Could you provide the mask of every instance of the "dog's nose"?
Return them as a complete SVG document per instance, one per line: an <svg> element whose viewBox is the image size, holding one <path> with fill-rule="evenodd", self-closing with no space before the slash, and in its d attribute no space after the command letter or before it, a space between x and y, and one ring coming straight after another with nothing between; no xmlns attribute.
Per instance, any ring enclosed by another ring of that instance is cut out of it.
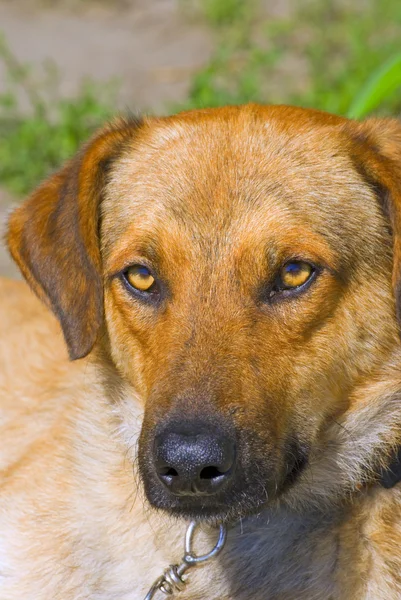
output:
<svg viewBox="0 0 401 600"><path fill-rule="evenodd" d="M212 432L206 432L191 434L174 431L166 431L156 437L154 449L157 474L162 483L176 496L189 496L212 495L218 492L231 478L235 469L236 449L234 441L228 436L222 433Z"/></svg>

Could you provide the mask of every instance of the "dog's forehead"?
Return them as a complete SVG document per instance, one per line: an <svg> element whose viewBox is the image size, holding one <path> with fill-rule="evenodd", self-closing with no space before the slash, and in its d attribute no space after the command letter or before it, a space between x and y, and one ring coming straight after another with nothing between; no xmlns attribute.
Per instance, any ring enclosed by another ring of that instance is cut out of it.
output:
<svg viewBox="0 0 401 600"><path fill-rule="evenodd" d="M376 216L373 195L353 166L341 133L340 120L323 117L319 113L298 109L272 111L245 107L194 113L163 119L148 120L125 154L114 164L102 207L104 248L114 243L122 232L133 229L141 232L172 230L181 223L185 231L192 231L192 237L201 236L213 238L229 230L248 229L267 231L271 226L287 235L289 227L292 231L305 229L323 237L331 247L356 238L362 244L363 231L374 229Z"/></svg>

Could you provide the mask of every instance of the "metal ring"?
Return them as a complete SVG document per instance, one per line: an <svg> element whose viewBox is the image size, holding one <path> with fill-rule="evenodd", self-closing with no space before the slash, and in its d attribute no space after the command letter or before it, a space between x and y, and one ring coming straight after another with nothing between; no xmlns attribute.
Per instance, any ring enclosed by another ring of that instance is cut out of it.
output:
<svg viewBox="0 0 401 600"><path fill-rule="evenodd" d="M192 521L188 527L185 538L185 553L184 560L189 564L197 564L202 563L218 555L225 545L227 534L227 530L224 524L219 524L219 536L216 544L210 552L204 555L198 556L194 555L192 551L193 538L195 530L199 525L199 523Z"/></svg>

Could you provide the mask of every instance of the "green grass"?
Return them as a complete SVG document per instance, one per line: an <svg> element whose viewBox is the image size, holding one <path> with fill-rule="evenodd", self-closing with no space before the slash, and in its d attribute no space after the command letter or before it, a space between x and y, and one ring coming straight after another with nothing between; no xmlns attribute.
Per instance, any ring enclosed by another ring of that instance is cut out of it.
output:
<svg viewBox="0 0 401 600"><path fill-rule="evenodd" d="M33 83L29 68L18 63L5 44L4 40L0 37L0 58L6 65L9 81L9 90L0 95L0 182L16 195L23 195L28 193L45 177L75 153L80 144L90 136L92 132L112 116L115 91L114 85L95 85L92 81L83 83L78 95L71 99L62 99L57 92L57 84L58 74L51 65L48 69L48 80L40 86ZM28 102L26 110L21 109L19 102L21 95Z"/></svg>
<svg viewBox="0 0 401 600"><path fill-rule="evenodd" d="M242 0L204 0L201 9L210 24L217 27L230 24L237 23L243 15L247 3Z"/></svg>
<svg viewBox="0 0 401 600"><path fill-rule="evenodd" d="M263 17L257 0L180 0L186 11L202 19L212 30L216 40L216 49L209 63L193 76L187 101L179 106L170 107L171 111L183 109L249 102L296 104L360 118L373 110L378 114L393 115L401 113L401 0L359 0L353 4L340 0L300 0L286 17ZM36 84L28 67L19 64L0 36L0 60L5 64L9 79L9 90L0 96L0 183L17 195L26 194L75 152L81 143L99 126L113 114L117 87L112 84L85 83L76 97L68 100L61 98L57 92L57 81L62 75L49 66L47 82ZM19 103L22 94L27 102L29 110L22 110Z"/></svg>
<svg viewBox="0 0 401 600"><path fill-rule="evenodd" d="M360 119L374 110L401 89L401 52L387 61L375 71L372 74L366 83L355 96L348 111L347 116L351 118Z"/></svg>
<svg viewBox="0 0 401 600"><path fill-rule="evenodd" d="M339 0L303 0L294 5L299 7L287 18L273 18L262 20L257 5L246 1L235 19L232 13L229 22L213 19L216 29L217 49L209 64L194 77L188 101L184 106L188 108L234 104L252 101L267 103L286 103L318 108L340 114L347 114L354 98L376 70L391 57L401 52L401 2L397 0L387 0L381 3L374 0L352 3L346 3ZM395 114L401 110L401 94L391 93L382 98L379 110L380 114ZM208 0L206 16L211 12L211 5L220 6L220 0ZM244 6L249 10L244 17Z"/></svg>

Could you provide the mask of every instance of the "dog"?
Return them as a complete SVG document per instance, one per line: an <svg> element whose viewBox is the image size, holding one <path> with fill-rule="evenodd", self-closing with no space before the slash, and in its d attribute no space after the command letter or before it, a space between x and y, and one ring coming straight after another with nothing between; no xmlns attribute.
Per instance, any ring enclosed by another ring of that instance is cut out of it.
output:
<svg viewBox="0 0 401 600"><path fill-rule="evenodd" d="M119 118L99 132L78 154L10 215L5 236L10 252L28 283L2 280L0 291L1 368L0 391L0 600L141 600L165 567L181 558L184 535L189 519L203 523L203 544L210 549L216 540L215 526L223 522L228 528L227 544L217 559L188 573L186 600L394 600L401 598L401 353L401 122L377 118L359 122L313 110L283 106L248 105L186 112L171 117Z"/></svg>

